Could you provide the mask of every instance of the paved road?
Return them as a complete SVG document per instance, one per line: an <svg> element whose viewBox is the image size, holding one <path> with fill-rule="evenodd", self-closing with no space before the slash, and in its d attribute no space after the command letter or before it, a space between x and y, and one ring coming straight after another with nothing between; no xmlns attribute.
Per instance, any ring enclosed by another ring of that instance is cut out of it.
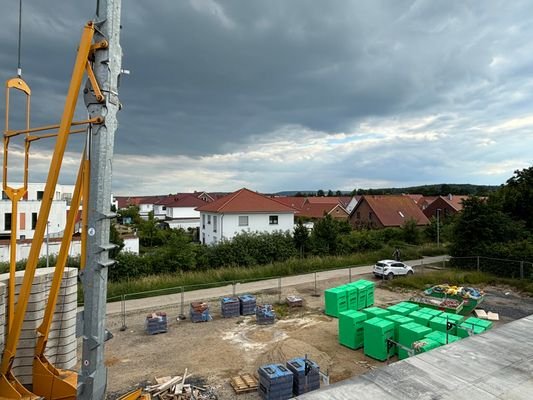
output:
<svg viewBox="0 0 533 400"><path fill-rule="evenodd" d="M126 312L138 311L149 309L158 309L165 306L179 304L181 301L181 293L169 294L140 299L125 300ZM184 293L184 304L207 299L227 296L233 292L233 288L230 283L229 285L212 288L189 291ZM236 293L256 292L271 289L277 289L279 282L278 278L245 283L238 283L236 286ZM315 279L315 273L309 273L302 275L290 276L281 278L282 286L285 287L309 283L313 283ZM348 277L350 268L344 268L316 273L318 281L322 281L339 278ZM435 257L426 257L422 259L404 261L411 266L419 266L443 261L447 256L437 256ZM353 267L351 269L352 277L367 274L372 272L372 265ZM122 305L121 302L107 303L107 315L120 314Z"/></svg>

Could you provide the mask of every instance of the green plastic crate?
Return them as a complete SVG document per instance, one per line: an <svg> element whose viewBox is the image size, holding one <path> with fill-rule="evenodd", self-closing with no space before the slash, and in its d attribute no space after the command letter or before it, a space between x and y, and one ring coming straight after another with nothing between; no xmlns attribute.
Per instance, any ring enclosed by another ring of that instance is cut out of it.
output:
<svg viewBox="0 0 533 400"><path fill-rule="evenodd" d="M400 325L398 329L398 342L404 346L410 348L412 348L413 343L424 338L424 337L432 332L432 331L429 327L418 324L416 322L412 322L402 325ZM408 352L402 348L398 348L398 356L400 360L410 357L409 356Z"/></svg>
<svg viewBox="0 0 533 400"><path fill-rule="evenodd" d="M426 313L419 310L413 312L408 315L411 318L413 318L414 322L424 326L429 326L429 322L433 317L433 316L427 313Z"/></svg>
<svg viewBox="0 0 533 400"><path fill-rule="evenodd" d="M334 317L338 317L339 313L347 310L347 302L346 287L336 287L325 290L325 313L330 316Z"/></svg>
<svg viewBox="0 0 533 400"><path fill-rule="evenodd" d="M350 310L357 310L358 308L358 288L351 285L344 285L345 289L347 301L347 309Z"/></svg>
<svg viewBox="0 0 533 400"><path fill-rule="evenodd" d="M394 356L394 345L387 352L387 339L393 339L394 335L394 323L385 319L375 317L367 320L363 323L364 329L364 354L377 360L384 361L390 356Z"/></svg>
<svg viewBox="0 0 533 400"><path fill-rule="evenodd" d="M493 323L492 321L484 320L474 317L469 317L465 322L479 326L483 327L486 330L491 329L493 325Z"/></svg>
<svg viewBox="0 0 533 400"><path fill-rule="evenodd" d="M461 339L460 337L451 334L447 334L443 332L437 331L433 331L433 332L425 336L425 338L431 339L436 341L443 345L449 344L457 341Z"/></svg>
<svg viewBox="0 0 533 400"><path fill-rule="evenodd" d="M398 335L398 330L400 325L402 325L407 324L415 321L412 318L401 315L393 314L385 317L385 319L392 321L395 325L395 330L394 341L398 341L399 336Z"/></svg>
<svg viewBox="0 0 533 400"><path fill-rule="evenodd" d="M386 308L392 314L400 315L404 316L408 316L411 311L409 309L404 307L397 304Z"/></svg>
<svg viewBox="0 0 533 400"><path fill-rule="evenodd" d="M443 312L439 310L431 308L426 307L422 307L418 310L420 311L427 314L434 316L432 317L440 316Z"/></svg>
<svg viewBox="0 0 533 400"><path fill-rule="evenodd" d="M481 326L472 324L467 322L462 322L457 328L457 336L463 338L470 337L469 333L471 330L473 334L479 334L485 332L485 328Z"/></svg>
<svg viewBox="0 0 533 400"><path fill-rule="evenodd" d="M359 280L357 281L359 285L359 286L364 288L366 292L366 296L365 307L369 307L374 305L374 303L375 283L371 281L365 280Z"/></svg>
<svg viewBox="0 0 533 400"><path fill-rule="evenodd" d="M419 310L420 308L420 306L416 304L409 302L405 301L407 302L402 302L395 304L398 306L409 309L410 311L410 312Z"/></svg>
<svg viewBox="0 0 533 400"><path fill-rule="evenodd" d="M357 349L363 347L364 333L363 323L367 318L367 314L354 310L350 310L339 313L339 343L352 349Z"/></svg>
<svg viewBox="0 0 533 400"><path fill-rule="evenodd" d="M375 317L384 318L389 315L391 314L388 310L377 307L370 307L362 310L363 312L367 314L369 319Z"/></svg>
<svg viewBox="0 0 533 400"><path fill-rule="evenodd" d="M434 330L446 333L447 332L453 335L457 335L457 326L453 324L455 322L448 320L447 319L440 316L432 318L429 322L429 327ZM452 325L449 330L448 328L448 323L452 323Z"/></svg>
<svg viewBox="0 0 533 400"><path fill-rule="evenodd" d="M416 343L415 342L414 346L416 349L416 353L424 353L439 347L443 345L439 342L435 340L426 337L420 340Z"/></svg>

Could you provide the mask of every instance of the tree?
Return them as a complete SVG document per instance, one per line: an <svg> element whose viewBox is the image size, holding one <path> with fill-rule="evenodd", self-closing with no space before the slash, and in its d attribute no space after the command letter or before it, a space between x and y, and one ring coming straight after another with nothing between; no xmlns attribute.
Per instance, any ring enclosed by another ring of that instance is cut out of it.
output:
<svg viewBox="0 0 533 400"><path fill-rule="evenodd" d="M420 243L420 231L417 225L417 221L411 217L410 219L406 220L402 226L402 229L405 242L412 244L416 244Z"/></svg>
<svg viewBox="0 0 533 400"><path fill-rule="evenodd" d="M338 197L342 196L342 192L339 190L338 189L335 193L335 196L339 196Z"/></svg>
<svg viewBox="0 0 533 400"><path fill-rule="evenodd" d="M298 220L297 225L294 227L293 236L294 245L299 252L301 257L304 256L309 247L309 232L307 228L303 224L301 220Z"/></svg>
<svg viewBox="0 0 533 400"><path fill-rule="evenodd" d="M332 190L330 190L332 189L328 190L327 196L329 197L333 197L333 195L334 195Z"/></svg>
<svg viewBox="0 0 533 400"><path fill-rule="evenodd" d="M115 227L113 223L110 226L110 240L109 238L110 243L115 244L117 247L109 251L109 257L113 259L117 257L117 256L124 247L124 241Z"/></svg>
<svg viewBox="0 0 533 400"><path fill-rule="evenodd" d="M324 197L325 195L324 191L321 189L319 190L318 190L316 195L319 197Z"/></svg>
<svg viewBox="0 0 533 400"><path fill-rule="evenodd" d="M492 247L497 243L506 243L522 240L526 238L527 234L524 228L524 223L515 221L509 216L500 210L497 203L493 202L488 202L478 198L474 197L464 200L462 213L458 216L453 232L453 240L451 246L451 254L455 256L465 256L484 255L492 253Z"/></svg>
<svg viewBox="0 0 533 400"><path fill-rule="evenodd" d="M332 255L336 254L338 245L338 238L339 234L338 225L334 219L327 213L322 220L317 221L314 225L313 231L311 236L314 252L320 255L325 255L327 254Z"/></svg>
<svg viewBox="0 0 533 400"><path fill-rule="evenodd" d="M507 180L506 184L494 194L493 200L497 202L501 210L516 221L524 221L528 230L533 233L533 166L526 169L514 171L514 176Z"/></svg>
<svg viewBox="0 0 533 400"><path fill-rule="evenodd" d="M121 209L119 213L122 219L127 218L131 218L132 222L137 225L141 223L141 219L139 213L139 207L135 206L130 206L126 209Z"/></svg>

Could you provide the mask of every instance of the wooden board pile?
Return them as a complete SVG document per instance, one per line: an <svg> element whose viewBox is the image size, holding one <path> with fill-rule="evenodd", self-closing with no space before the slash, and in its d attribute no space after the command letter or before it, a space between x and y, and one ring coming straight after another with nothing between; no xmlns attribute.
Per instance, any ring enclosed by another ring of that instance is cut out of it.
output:
<svg viewBox="0 0 533 400"><path fill-rule="evenodd" d="M246 374L236 376L231 379L230 383L233 388L237 394L252 392L257 391L258 387L258 382L256 378L250 374L246 373Z"/></svg>
<svg viewBox="0 0 533 400"><path fill-rule="evenodd" d="M289 308L298 307L303 307L303 299L300 297L293 295L291 295L286 297L286 301Z"/></svg>
<svg viewBox="0 0 533 400"><path fill-rule="evenodd" d="M184 376L177 376L173 377L169 376L156 379L157 384L145 387L145 391L150 394L152 399L169 400L217 400L218 398L212 388L196 386L185 382L191 376L186 368Z"/></svg>

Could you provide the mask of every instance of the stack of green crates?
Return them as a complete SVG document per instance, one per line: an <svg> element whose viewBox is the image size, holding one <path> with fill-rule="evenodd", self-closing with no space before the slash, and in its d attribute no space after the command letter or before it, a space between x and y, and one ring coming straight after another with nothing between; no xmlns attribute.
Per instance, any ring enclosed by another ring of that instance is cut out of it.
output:
<svg viewBox="0 0 533 400"><path fill-rule="evenodd" d="M396 304L397 306L408 309L411 312L419 310L420 308L418 305L410 302L405 301Z"/></svg>
<svg viewBox="0 0 533 400"><path fill-rule="evenodd" d="M385 319L375 317L368 320L363 323L364 329L364 354L377 360L384 361L390 356L394 356L394 346L390 347L390 351L387 351L387 339L393 339L394 335L394 323Z"/></svg>
<svg viewBox="0 0 533 400"><path fill-rule="evenodd" d="M457 341L461 339L460 337L451 334L447 334L443 332L438 331L434 331L429 334L425 336L425 338L434 340L443 345L449 344Z"/></svg>
<svg viewBox="0 0 533 400"><path fill-rule="evenodd" d="M369 319L375 317L384 318L389 315L390 315L390 311L377 307L369 307L362 310L367 315Z"/></svg>
<svg viewBox="0 0 533 400"><path fill-rule="evenodd" d="M422 345L421 346L417 346L416 349L416 353L424 353L439 347L443 345L439 342L435 340L426 337L418 341L418 343Z"/></svg>
<svg viewBox="0 0 533 400"><path fill-rule="evenodd" d="M427 335L431 333L431 329L429 327L418 324L414 322L409 323L398 326L398 343L408 348L412 348L413 343L424 338ZM409 356L407 351L399 347L398 352L398 356L400 360L407 358Z"/></svg>
<svg viewBox="0 0 533 400"><path fill-rule="evenodd" d="M429 322L433 317L433 316L420 310L419 310L411 312L408 316L411 318L417 323L424 326L429 326Z"/></svg>
<svg viewBox="0 0 533 400"><path fill-rule="evenodd" d="M457 336L462 337L460 338L465 338L470 336L470 333L474 334L479 334L485 332L486 329L484 327L467 322L462 322L457 328Z"/></svg>
<svg viewBox="0 0 533 400"><path fill-rule="evenodd" d="M359 297L358 299L359 292L358 288L350 284L342 286L341 287L345 288L347 301L347 309L350 310L359 310Z"/></svg>
<svg viewBox="0 0 533 400"><path fill-rule="evenodd" d="M415 321L413 319L405 316L394 314L391 315L385 316L385 320L386 319L393 322L395 326L394 329L394 339L397 343L398 342L399 336L399 327L402 325L410 323Z"/></svg>
<svg viewBox="0 0 533 400"><path fill-rule="evenodd" d="M493 323L490 321L481 319L474 317L470 317L464 322L482 327L486 330L489 330L491 327L492 329Z"/></svg>
<svg viewBox="0 0 533 400"><path fill-rule="evenodd" d="M419 311L430 315L433 317L440 316L443 312L439 310L426 307L421 307L419 310Z"/></svg>
<svg viewBox="0 0 533 400"><path fill-rule="evenodd" d="M347 310L348 308L346 289L345 287L336 287L325 290L325 313L330 316L338 317L339 313Z"/></svg>
<svg viewBox="0 0 533 400"><path fill-rule="evenodd" d="M456 327L454 326L449 330L447 329L447 325L448 321L446 319L439 316L440 317L435 317L430 320L429 323L429 327L433 330L445 333L447 332L453 335L456 335L457 333Z"/></svg>
<svg viewBox="0 0 533 400"><path fill-rule="evenodd" d="M400 306L402 305L397 304L386 308L391 314L398 315L407 316L411 311L407 308Z"/></svg>
<svg viewBox="0 0 533 400"><path fill-rule="evenodd" d="M364 291L365 295L364 306L362 306L362 295L360 298L361 301L359 305L360 309L372 306L374 305L374 303L375 283L367 280L362 280L362 279L355 282L354 283L359 289L360 290Z"/></svg>
<svg viewBox="0 0 533 400"><path fill-rule="evenodd" d="M364 330L363 323L367 318L367 314L354 310L349 310L340 313L338 325L339 329L339 343L352 349L357 349L363 347L364 335Z"/></svg>

